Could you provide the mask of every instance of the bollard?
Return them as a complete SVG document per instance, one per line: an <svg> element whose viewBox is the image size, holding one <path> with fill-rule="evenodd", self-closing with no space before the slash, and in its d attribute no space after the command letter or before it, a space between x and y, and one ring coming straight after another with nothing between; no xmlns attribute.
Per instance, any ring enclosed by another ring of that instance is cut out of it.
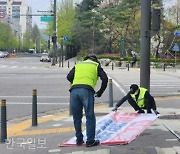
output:
<svg viewBox="0 0 180 154"><path fill-rule="evenodd" d="M7 136L7 129L6 114L6 100L1 100L1 142L4 143L6 142Z"/></svg>
<svg viewBox="0 0 180 154"><path fill-rule="evenodd" d="M33 89L32 95L33 93L32 100L32 126L37 126L37 90L35 89Z"/></svg>
<svg viewBox="0 0 180 154"><path fill-rule="evenodd" d="M112 61L112 70L114 70L114 65Z"/></svg>
<svg viewBox="0 0 180 154"><path fill-rule="evenodd" d="M109 107L113 107L113 90L112 83L112 79L109 79Z"/></svg>
<svg viewBox="0 0 180 154"><path fill-rule="evenodd" d="M69 67L69 60L68 62L68 69Z"/></svg>
<svg viewBox="0 0 180 154"><path fill-rule="evenodd" d="M166 64L163 65L163 70L165 71Z"/></svg>
<svg viewBox="0 0 180 154"><path fill-rule="evenodd" d="M128 70L129 72L129 62L127 65Z"/></svg>

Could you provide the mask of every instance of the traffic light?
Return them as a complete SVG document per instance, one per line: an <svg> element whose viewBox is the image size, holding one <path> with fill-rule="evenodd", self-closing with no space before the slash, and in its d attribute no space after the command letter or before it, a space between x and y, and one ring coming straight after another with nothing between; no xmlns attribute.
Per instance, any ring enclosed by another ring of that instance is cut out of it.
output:
<svg viewBox="0 0 180 154"><path fill-rule="evenodd" d="M152 30L155 31L159 31L160 27L160 16L161 12L160 14L160 9L153 9L152 16Z"/></svg>
<svg viewBox="0 0 180 154"><path fill-rule="evenodd" d="M50 40L48 40L48 49L50 49Z"/></svg>
<svg viewBox="0 0 180 154"><path fill-rule="evenodd" d="M56 43L57 36L56 38L56 36L52 36L52 42L55 43Z"/></svg>

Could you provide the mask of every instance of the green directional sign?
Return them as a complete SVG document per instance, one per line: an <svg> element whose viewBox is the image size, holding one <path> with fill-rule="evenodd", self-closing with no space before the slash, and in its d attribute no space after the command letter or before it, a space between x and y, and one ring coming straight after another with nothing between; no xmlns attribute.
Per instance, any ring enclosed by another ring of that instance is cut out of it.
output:
<svg viewBox="0 0 180 154"><path fill-rule="evenodd" d="M53 21L53 17L51 16L42 16L41 18L41 22L49 22Z"/></svg>

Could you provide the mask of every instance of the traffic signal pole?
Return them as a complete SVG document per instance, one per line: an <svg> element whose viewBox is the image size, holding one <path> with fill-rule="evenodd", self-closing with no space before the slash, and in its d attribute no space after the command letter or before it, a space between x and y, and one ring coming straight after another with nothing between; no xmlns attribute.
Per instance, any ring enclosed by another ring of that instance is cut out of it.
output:
<svg viewBox="0 0 180 154"><path fill-rule="evenodd" d="M57 34L56 29L56 0L54 0L54 11L53 15L54 13L54 18L53 31L53 40L52 38L53 42L53 56L52 65L55 65L56 63L56 57L57 43L57 39L56 32Z"/></svg>
<svg viewBox="0 0 180 154"><path fill-rule="evenodd" d="M141 86L148 89L150 92L150 42L151 36L150 32L151 28L151 0L141 0L141 47L140 64L140 86Z"/></svg>

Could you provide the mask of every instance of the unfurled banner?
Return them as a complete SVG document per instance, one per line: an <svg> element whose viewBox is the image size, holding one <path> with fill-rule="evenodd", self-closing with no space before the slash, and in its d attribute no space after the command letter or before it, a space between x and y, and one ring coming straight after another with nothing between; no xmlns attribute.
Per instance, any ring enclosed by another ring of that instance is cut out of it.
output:
<svg viewBox="0 0 180 154"><path fill-rule="evenodd" d="M131 113L127 113L113 112L103 117L97 122L96 127L96 139L100 140L101 145L105 145L122 144L127 144L133 140L143 131L151 124L153 123L153 122L157 117L157 115L153 114L147 114ZM74 137L65 143L60 144L60 146L71 146L76 145L76 137ZM86 131L83 132L84 137L84 141L86 141Z"/></svg>

